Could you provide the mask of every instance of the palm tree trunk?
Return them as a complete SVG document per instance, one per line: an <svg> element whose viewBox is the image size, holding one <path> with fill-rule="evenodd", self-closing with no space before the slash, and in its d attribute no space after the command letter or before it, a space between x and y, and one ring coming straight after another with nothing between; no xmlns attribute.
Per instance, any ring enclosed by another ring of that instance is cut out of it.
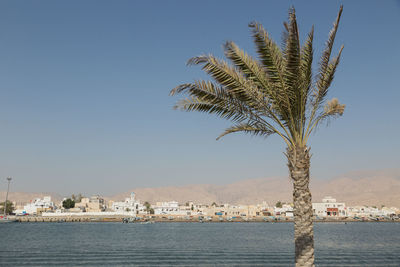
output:
<svg viewBox="0 0 400 267"><path fill-rule="evenodd" d="M295 234L295 257L296 267L314 267L314 248L313 225L312 218L313 215L311 197L311 193L309 189L309 178L310 158L309 149L306 147L299 147L295 148L287 148L288 165L291 177L293 181L294 222Z"/></svg>

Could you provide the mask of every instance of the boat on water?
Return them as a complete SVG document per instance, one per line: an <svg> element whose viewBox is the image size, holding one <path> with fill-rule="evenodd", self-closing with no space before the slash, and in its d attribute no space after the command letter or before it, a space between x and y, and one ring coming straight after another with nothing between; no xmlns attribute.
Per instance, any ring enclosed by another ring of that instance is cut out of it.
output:
<svg viewBox="0 0 400 267"><path fill-rule="evenodd" d="M10 219L6 217L4 218L0 218L0 223L7 223L16 222L16 220L14 219Z"/></svg>
<svg viewBox="0 0 400 267"><path fill-rule="evenodd" d="M156 222L153 221L147 221L143 222L140 222L140 224L152 224Z"/></svg>

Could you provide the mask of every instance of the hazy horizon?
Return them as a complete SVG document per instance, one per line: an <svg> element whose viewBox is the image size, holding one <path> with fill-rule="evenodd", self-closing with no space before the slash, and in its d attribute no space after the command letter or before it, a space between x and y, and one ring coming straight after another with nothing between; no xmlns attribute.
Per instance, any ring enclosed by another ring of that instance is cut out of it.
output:
<svg viewBox="0 0 400 267"><path fill-rule="evenodd" d="M378 2L374 1L318 1L296 2L292 1L266 2L213 1L190 2L184 1L159 2L151 1L72 1L65 2L45 1L0 1L0 148L0 192L7 189L6 176L13 176L11 191L38 192L58 192L65 195L76 193L111 195L132 188L195 184L226 184L245 179L275 176L288 177L284 143L277 135L264 139L241 134L233 134L218 141L214 139L231 123L208 115L174 111L172 107L177 99L168 95L170 90L179 84L206 77L199 67L186 67L187 58L206 53L223 57L222 44L231 39L253 56L254 49L247 24L252 21L260 21L279 44L289 6L295 5L302 42L313 24L315 27L315 59L319 59L323 45L342 2L344 9L333 52L336 56L339 46L344 43L344 52L328 97L336 97L347 106L344 115L326 127L322 126L311 139L311 179L329 179L350 171L398 169L400 143L397 136L400 129L400 92L397 79L400 59L400 4L395 1Z"/></svg>

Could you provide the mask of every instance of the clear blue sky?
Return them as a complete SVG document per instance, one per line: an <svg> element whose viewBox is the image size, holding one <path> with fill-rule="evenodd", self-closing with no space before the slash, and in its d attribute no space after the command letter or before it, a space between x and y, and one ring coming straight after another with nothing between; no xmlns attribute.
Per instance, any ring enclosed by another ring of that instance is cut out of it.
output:
<svg viewBox="0 0 400 267"><path fill-rule="evenodd" d="M223 55L221 45L227 40L232 40L252 54L254 50L247 24L255 20L261 22L276 40L280 42L283 21L287 18L288 7L295 4L302 37L315 25L315 51L318 58L340 5L339 1L75 1L11 1L0 1L0 177L13 176L12 191L49 191L67 194L75 192L109 194L128 190L135 187L207 183L222 184L244 179L288 175L284 153L285 146L277 136L264 139L238 134L228 136L219 141L214 139L230 123L208 115L175 111L171 109L176 99L168 95L172 88L182 83L206 77L199 68L184 65L188 58L204 53ZM400 3L393 1L344 1L344 11L335 46L335 54L340 44L345 44L343 58L329 96L338 97L347 107L344 116L316 132L310 143L313 154L312 163L312 179L328 179L351 170L379 169L398 167L400 160L399 124ZM0 190L5 190L5 180L0 185Z"/></svg>

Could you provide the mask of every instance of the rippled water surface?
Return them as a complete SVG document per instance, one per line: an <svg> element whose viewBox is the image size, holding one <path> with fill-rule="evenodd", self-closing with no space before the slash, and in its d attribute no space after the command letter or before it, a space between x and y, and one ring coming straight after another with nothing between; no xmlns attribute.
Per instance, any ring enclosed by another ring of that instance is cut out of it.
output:
<svg viewBox="0 0 400 267"><path fill-rule="evenodd" d="M10 223L0 225L0 266L275 266L294 266L293 223L161 223L149 224L94 223ZM315 225L316 266L368 266L379 267L400 266L400 223L354 223L342 224L320 223Z"/></svg>

